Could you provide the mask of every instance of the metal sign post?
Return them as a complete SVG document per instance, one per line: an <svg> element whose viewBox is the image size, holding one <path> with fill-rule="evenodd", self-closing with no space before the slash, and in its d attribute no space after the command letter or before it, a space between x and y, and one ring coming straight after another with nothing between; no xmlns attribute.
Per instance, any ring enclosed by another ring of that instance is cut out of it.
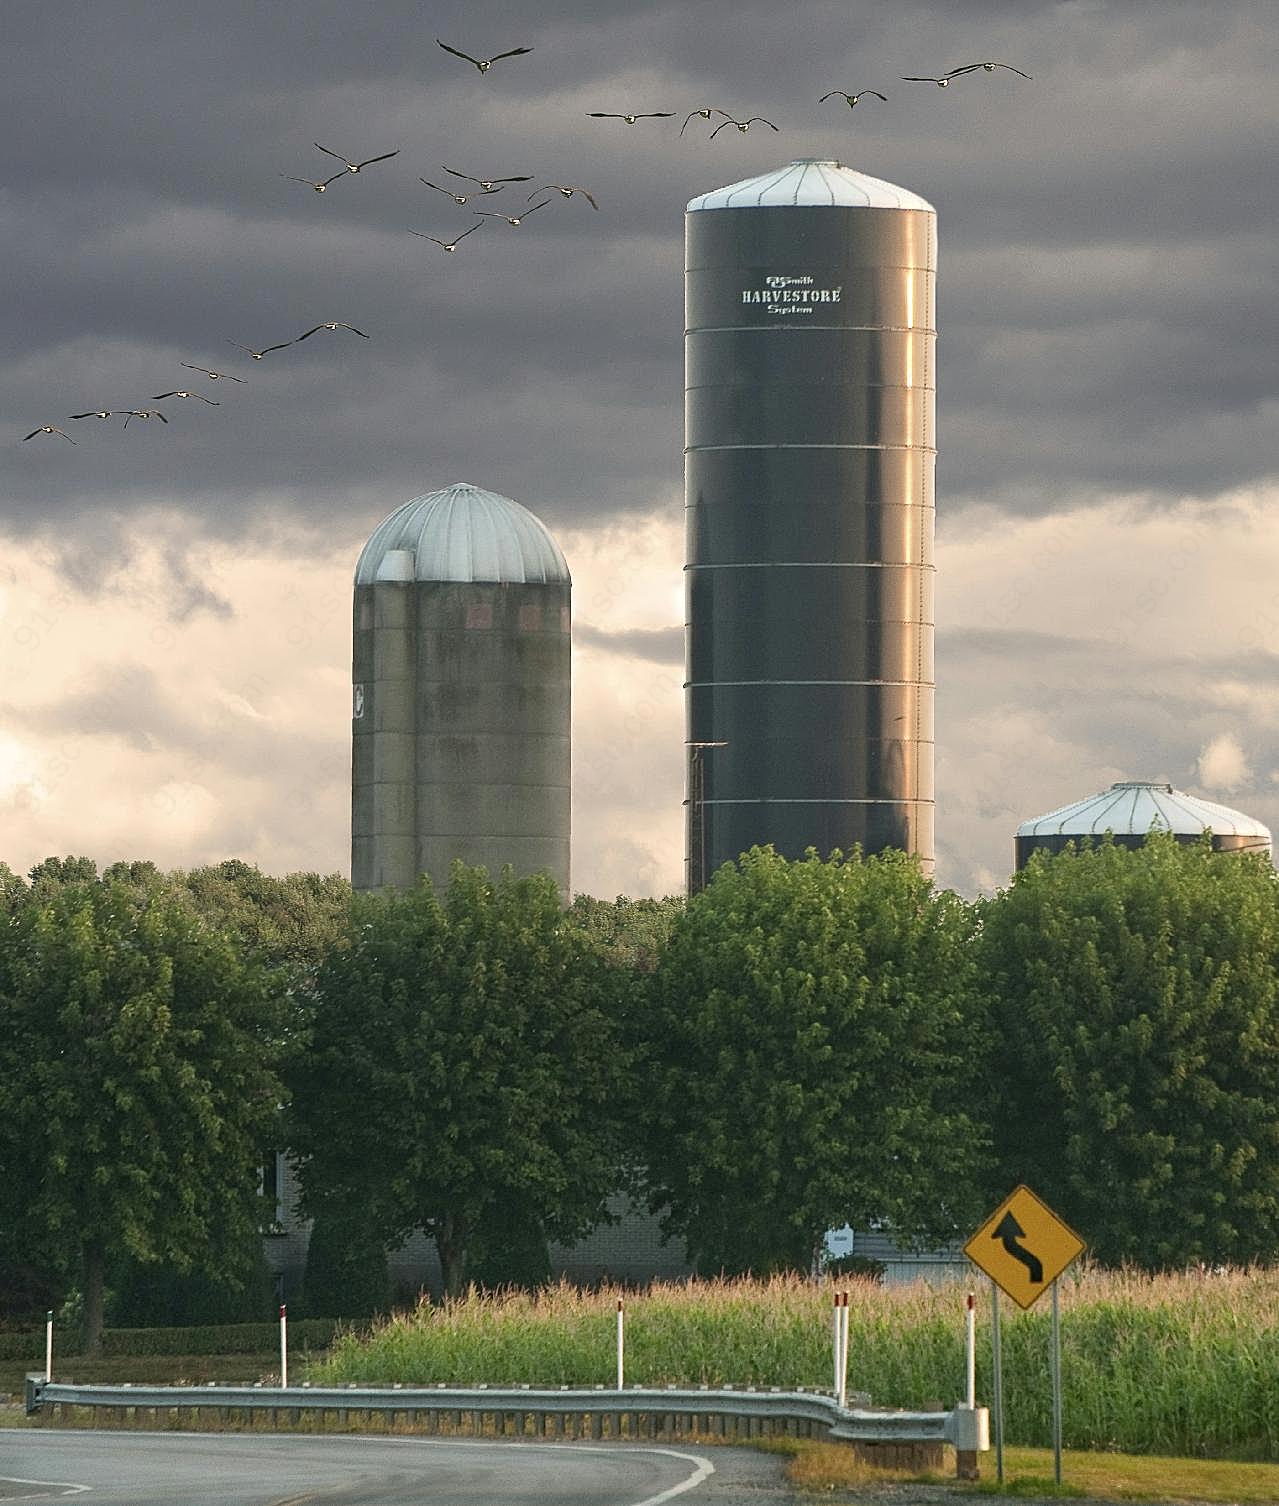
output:
<svg viewBox="0 0 1279 1506"><path fill-rule="evenodd" d="M1052 1406L1052 1420L1055 1481L1058 1486L1062 1483L1062 1392L1058 1280L1053 1279L1051 1295L1052 1330L1052 1349L1051 1366L1053 1391Z"/></svg>
<svg viewBox="0 0 1279 1506"><path fill-rule="evenodd" d="M1004 1484L1003 1444L1004 1424L1002 1369L1002 1341L1000 1321L999 1287L991 1277L993 1397L995 1420L996 1475L998 1483Z"/></svg>

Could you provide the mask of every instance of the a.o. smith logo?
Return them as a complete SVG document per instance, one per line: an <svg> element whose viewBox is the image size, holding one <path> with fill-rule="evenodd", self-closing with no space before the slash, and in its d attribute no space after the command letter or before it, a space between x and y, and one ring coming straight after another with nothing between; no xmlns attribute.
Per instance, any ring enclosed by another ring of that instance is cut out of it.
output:
<svg viewBox="0 0 1279 1506"><path fill-rule="evenodd" d="M777 316L811 315L818 305L841 303L842 286L823 288L815 287L813 276L770 275L763 278L763 287L741 289L741 303L751 305L766 305L768 314Z"/></svg>

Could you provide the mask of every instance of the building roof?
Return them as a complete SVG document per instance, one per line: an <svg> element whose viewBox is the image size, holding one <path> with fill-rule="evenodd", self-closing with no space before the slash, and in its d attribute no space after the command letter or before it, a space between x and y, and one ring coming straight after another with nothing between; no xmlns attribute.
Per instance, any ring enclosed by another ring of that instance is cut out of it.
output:
<svg viewBox="0 0 1279 1506"><path fill-rule="evenodd" d="M529 510L510 498L464 483L457 483L402 504L376 527L360 555L355 572L355 585L391 580L541 583L570 583L571 577L563 554L546 526Z"/></svg>
<svg viewBox="0 0 1279 1506"><path fill-rule="evenodd" d="M1198 835L1209 829L1217 836L1247 836L1271 843L1270 829L1242 812L1180 792L1167 783L1144 781L1117 782L1105 791L1022 823L1016 832L1019 838L1113 834L1147 835L1152 829L1182 835Z"/></svg>
<svg viewBox="0 0 1279 1506"><path fill-rule="evenodd" d="M908 190L850 168L835 159L797 159L765 174L700 195L688 202L687 211L730 208L809 206L887 208L936 212L928 201Z"/></svg>

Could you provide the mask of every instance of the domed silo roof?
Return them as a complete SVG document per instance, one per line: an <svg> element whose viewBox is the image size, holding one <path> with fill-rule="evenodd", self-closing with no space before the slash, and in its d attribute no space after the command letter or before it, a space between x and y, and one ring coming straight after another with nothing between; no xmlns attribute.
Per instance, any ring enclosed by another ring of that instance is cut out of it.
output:
<svg viewBox="0 0 1279 1506"><path fill-rule="evenodd" d="M833 159L799 159L762 175L703 194L688 202L687 211L729 208L816 206L907 209L935 212L931 203L911 191L852 169Z"/></svg>
<svg viewBox="0 0 1279 1506"><path fill-rule="evenodd" d="M375 527L356 564L356 586L387 580L475 582L506 582L526 584L571 583L565 556L544 524L532 512L511 498L465 483L457 483L406 502Z"/></svg>
<svg viewBox="0 0 1279 1506"><path fill-rule="evenodd" d="M1061 851L1068 843L1110 834L1118 846L1138 847L1152 831L1168 832L1181 841L1194 842L1210 831L1214 848L1219 850L1271 852L1271 832L1266 826L1237 810L1175 790L1171 784L1151 781L1124 781L1113 784L1108 790L1022 823L1017 830L1016 844L1017 866L1020 870L1033 850Z"/></svg>

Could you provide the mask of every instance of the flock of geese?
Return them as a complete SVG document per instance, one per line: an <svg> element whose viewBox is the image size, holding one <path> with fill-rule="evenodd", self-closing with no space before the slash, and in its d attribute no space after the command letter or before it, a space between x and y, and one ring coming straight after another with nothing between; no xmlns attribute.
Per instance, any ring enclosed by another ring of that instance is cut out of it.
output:
<svg viewBox="0 0 1279 1506"><path fill-rule="evenodd" d="M255 360L261 360L267 354L301 342L322 331L348 330L361 338L370 339L369 335L342 321L329 321L316 326L291 340L257 349L233 340L227 340ZM124 418L122 428L127 428L130 419L156 419L167 424L169 420L161 410L153 408L131 408L127 409L95 409L68 415L69 420ZM211 399L191 389L174 389L151 398L150 402L159 402L172 398L197 400L211 406L219 406L221 401ZM242 383L246 380L230 373L181 362L184 368L199 372L212 380L227 379ZM57 435L73 444L78 442L56 425L46 423L24 436L24 442L43 434Z"/></svg>
<svg viewBox="0 0 1279 1506"><path fill-rule="evenodd" d="M593 193L581 185L547 183L527 194L526 207L510 214L495 210L473 209L474 223L448 241L416 229L408 232L440 246L445 253L455 253L460 242L490 219L503 220L510 228L519 228L528 217L552 203L557 192L564 200L580 194L596 212L600 207ZM444 165L441 172L473 186L463 192L420 177L418 181L464 208L471 200L500 192L510 185L532 182L531 175L478 178ZM325 193L331 185L399 155L399 148L357 161L315 141L317 150L343 164L340 170L326 177L313 178L280 173L281 177L310 187L315 193ZM777 124L757 114L741 120L721 108L702 106L689 112L680 128L681 137L696 118L709 123L722 116L709 133L709 140L731 126L744 135L752 125L763 125L778 133ZM337 320L320 323L292 339L258 348L231 339L227 341L255 361L306 340L321 332L344 330L366 340L371 336L347 323ZM986 60L959 66L939 75L901 76L904 82L930 83L943 88L959 78L983 71L989 74L1000 68L1028 79L1032 76L1006 62ZM124 429L132 419L170 421L162 410L152 406L120 409L98 408L68 415L66 421L123 419ZM479 59L436 38L438 47L486 75L496 62L529 54L534 48L520 46ZM620 111L589 111L588 119L616 119L631 127L641 120L675 118L676 110ZM884 102L887 96L874 88L851 92L835 88L819 98L819 104L838 97L851 108L870 96ZM198 401L213 407L221 403L187 387L163 392L149 399L152 404L173 399ZM243 384L245 377L183 361L180 365L213 381L228 380ZM23 437L23 443L42 435L57 436L74 445L77 441L55 423L41 424Z"/></svg>

